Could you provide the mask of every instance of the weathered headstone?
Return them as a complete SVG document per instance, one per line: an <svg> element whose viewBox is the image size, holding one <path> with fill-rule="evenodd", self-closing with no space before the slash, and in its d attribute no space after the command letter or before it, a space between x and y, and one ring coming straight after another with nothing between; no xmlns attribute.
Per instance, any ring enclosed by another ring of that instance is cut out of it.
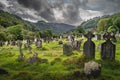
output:
<svg viewBox="0 0 120 80"><path fill-rule="evenodd" d="M63 47L63 54L68 55L68 56L71 55L73 50L71 45L69 44L64 44Z"/></svg>
<svg viewBox="0 0 120 80"><path fill-rule="evenodd" d="M30 64L34 64L38 62L37 61L38 54L35 52L32 57L29 58L27 62Z"/></svg>
<svg viewBox="0 0 120 80"><path fill-rule="evenodd" d="M32 53L32 48L29 44L28 46L29 50L29 53Z"/></svg>
<svg viewBox="0 0 120 80"><path fill-rule="evenodd" d="M18 43L19 47L20 55L18 58L18 61L20 61L24 59L24 57L22 49L22 42L20 40Z"/></svg>
<svg viewBox="0 0 120 80"><path fill-rule="evenodd" d="M101 40L101 35L99 34L97 34L97 40Z"/></svg>
<svg viewBox="0 0 120 80"><path fill-rule="evenodd" d="M76 41L78 40L72 42L72 46L73 50L75 50L80 51L80 47L81 47L82 40Z"/></svg>
<svg viewBox="0 0 120 80"><path fill-rule="evenodd" d="M104 34L103 37L106 41L107 42L102 43L101 48L101 59L104 60L115 60L115 51L116 47L115 44L112 43L110 39L114 37L110 34L112 33L108 33L108 32Z"/></svg>
<svg viewBox="0 0 120 80"><path fill-rule="evenodd" d="M24 48L28 48L27 40L23 40Z"/></svg>
<svg viewBox="0 0 120 80"><path fill-rule="evenodd" d="M36 42L36 47L38 48L42 48L42 40L38 39Z"/></svg>
<svg viewBox="0 0 120 80"><path fill-rule="evenodd" d="M87 39L87 40L84 44L83 49L83 53L87 56L93 58L95 58L95 45L93 41L91 40L94 36L95 35L90 32L89 32L85 35L84 35Z"/></svg>
<svg viewBox="0 0 120 80"><path fill-rule="evenodd" d="M84 71L85 75L89 78L92 77L96 78L100 76L101 74L101 64L98 63L94 61L90 61L86 63L85 62Z"/></svg>

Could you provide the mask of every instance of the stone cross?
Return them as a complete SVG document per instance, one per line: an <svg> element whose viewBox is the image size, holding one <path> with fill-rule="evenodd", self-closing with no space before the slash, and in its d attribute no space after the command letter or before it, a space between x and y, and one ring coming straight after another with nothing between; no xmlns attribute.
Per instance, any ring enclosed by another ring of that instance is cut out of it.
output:
<svg viewBox="0 0 120 80"><path fill-rule="evenodd" d="M104 34L103 37L106 41L107 42L102 43L101 48L101 59L104 60L115 60L115 50L116 48L115 43L114 45L111 41L111 38L113 38L113 34L112 36L110 32L109 34L108 32Z"/></svg>
<svg viewBox="0 0 120 80"><path fill-rule="evenodd" d="M95 58L95 45L93 41L91 40L95 35L90 32L89 32L85 35L84 35L87 39L87 40L84 44L83 49L83 53L87 56L93 58Z"/></svg>

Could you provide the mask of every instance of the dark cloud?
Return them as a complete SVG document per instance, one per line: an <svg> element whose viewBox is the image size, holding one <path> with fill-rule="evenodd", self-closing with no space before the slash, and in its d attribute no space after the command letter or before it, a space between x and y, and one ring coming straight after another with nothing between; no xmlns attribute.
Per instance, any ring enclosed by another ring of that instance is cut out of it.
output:
<svg viewBox="0 0 120 80"><path fill-rule="evenodd" d="M4 9L5 7L5 5L1 3L0 4L0 10Z"/></svg>
<svg viewBox="0 0 120 80"><path fill-rule="evenodd" d="M75 25L80 23L84 20L88 19L92 17L110 14L112 14L120 11L120 0L6 0L2 1L0 0L0 9L3 9L9 12L17 15L23 18L37 20L45 20L49 22L62 22Z"/></svg>

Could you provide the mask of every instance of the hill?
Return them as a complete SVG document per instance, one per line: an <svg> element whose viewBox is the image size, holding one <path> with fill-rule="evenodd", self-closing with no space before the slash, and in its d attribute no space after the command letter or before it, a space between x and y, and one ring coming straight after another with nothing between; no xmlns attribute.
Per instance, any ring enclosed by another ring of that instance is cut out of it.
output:
<svg viewBox="0 0 120 80"><path fill-rule="evenodd" d="M20 24L24 25L24 28L27 30L34 31L38 30L36 26L35 26L31 23L26 21L15 15L11 14L7 12L5 12L1 10L0 11L0 26L4 27L5 28L12 26L14 26Z"/></svg>
<svg viewBox="0 0 120 80"><path fill-rule="evenodd" d="M37 23L33 23L41 30L44 30L49 29L53 31L51 32L60 33L64 33L70 30L75 29L75 26L70 25L62 23L47 23L43 21L38 21Z"/></svg>
<svg viewBox="0 0 120 80"><path fill-rule="evenodd" d="M98 28L97 27L98 21L104 18L106 18L111 17L109 15L105 15L101 17L95 17L86 21L84 21L83 24L82 22L80 26L81 26L85 29L87 30L92 29Z"/></svg>

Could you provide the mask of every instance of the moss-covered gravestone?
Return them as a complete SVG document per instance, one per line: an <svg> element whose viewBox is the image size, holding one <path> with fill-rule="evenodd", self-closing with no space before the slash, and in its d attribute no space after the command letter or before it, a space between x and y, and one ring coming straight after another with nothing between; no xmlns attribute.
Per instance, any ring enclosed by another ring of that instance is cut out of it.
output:
<svg viewBox="0 0 120 80"><path fill-rule="evenodd" d="M68 55L68 56L71 55L73 50L72 51L72 46L69 44L64 44L63 47L63 54Z"/></svg>
<svg viewBox="0 0 120 80"><path fill-rule="evenodd" d="M86 56L91 58L95 58L95 45L93 41L91 40L94 36L95 35L90 32L89 32L85 35L84 35L87 39L87 40L84 44L83 48L83 52Z"/></svg>
<svg viewBox="0 0 120 80"><path fill-rule="evenodd" d="M110 32L109 34L108 32L104 34L103 37L106 41L107 42L102 43L101 48L101 59L104 60L115 60L115 51L116 47L115 44L112 43L110 39L113 38L113 34L112 36Z"/></svg>

